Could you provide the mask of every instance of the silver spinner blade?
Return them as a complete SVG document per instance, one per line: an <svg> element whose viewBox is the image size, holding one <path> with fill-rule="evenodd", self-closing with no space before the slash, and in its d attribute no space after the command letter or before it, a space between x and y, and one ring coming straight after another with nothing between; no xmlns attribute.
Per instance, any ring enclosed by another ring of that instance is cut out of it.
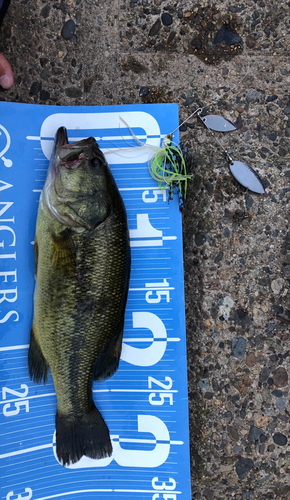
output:
<svg viewBox="0 0 290 500"><path fill-rule="evenodd" d="M217 115L207 115L199 118L204 122L205 126L212 130L220 132L229 132L237 129L236 128L230 121L229 121L221 116Z"/></svg>
<svg viewBox="0 0 290 500"><path fill-rule="evenodd" d="M239 183L243 186L254 192L261 194L265 194L265 189L259 176L251 167L244 163L239 161L234 161L229 164L232 174Z"/></svg>

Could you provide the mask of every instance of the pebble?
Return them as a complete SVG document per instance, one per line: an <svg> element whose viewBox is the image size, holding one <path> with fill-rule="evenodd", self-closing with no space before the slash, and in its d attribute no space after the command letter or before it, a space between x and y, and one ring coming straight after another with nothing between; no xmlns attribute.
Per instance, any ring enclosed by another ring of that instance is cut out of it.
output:
<svg viewBox="0 0 290 500"><path fill-rule="evenodd" d="M49 17L50 11L50 7L49 5L45 5L42 9L40 13L41 16L45 19L47 19Z"/></svg>
<svg viewBox="0 0 290 500"><path fill-rule="evenodd" d="M82 95L82 90L80 88L76 87L70 87L65 89L65 93L68 97L73 98L80 98Z"/></svg>
<svg viewBox="0 0 290 500"><path fill-rule="evenodd" d="M246 99L248 103L254 103L259 102L260 94L257 90L249 90L246 95Z"/></svg>
<svg viewBox="0 0 290 500"><path fill-rule="evenodd" d="M288 374L284 367L279 367L273 374L272 376L274 385L275 385L278 387L285 387L288 383Z"/></svg>
<svg viewBox="0 0 290 500"><path fill-rule="evenodd" d="M45 101L50 99L50 94L49 92L45 90L41 90L40 93L40 99L41 101Z"/></svg>
<svg viewBox="0 0 290 500"><path fill-rule="evenodd" d="M237 442L239 439L239 434L235 427L231 426L227 426L227 430L228 434L232 441Z"/></svg>
<svg viewBox="0 0 290 500"><path fill-rule="evenodd" d="M225 298L219 300L218 303L221 315L227 320L229 318L231 310L234 304L234 302L230 296L226 296Z"/></svg>
<svg viewBox="0 0 290 500"><path fill-rule="evenodd" d="M42 87L42 83L38 82L33 82L30 89L30 95L36 95L39 91L40 93L40 91Z"/></svg>
<svg viewBox="0 0 290 500"><path fill-rule="evenodd" d="M211 336L212 340L217 344L219 341L220 337L220 333L218 332L214 332Z"/></svg>
<svg viewBox="0 0 290 500"><path fill-rule="evenodd" d="M153 25L150 30L149 32L149 36L151 37L156 35L159 31L161 27L161 22L159 18Z"/></svg>
<svg viewBox="0 0 290 500"><path fill-rule="evenodd" d="M76 28L75 23L71 18L70 20L66 21L63 26L61 31L61 35L65 40L69 40L73 37Z"/></svg>
<svg viewBox="0 0 290 500"><path fill-rule="evenodd" d="M175 38L176 34L176 32L175 31L171 31L167 40L167 44L171 44Z"/></svg>
<svg viewBox="0 0 290 500"><path fill-rule="evenodd" d="M259 382L264 383L262 382L266 382L270 374L270 369L267 367L263 367L261 370L259 378Z"/></svg>
<svg viewBox="0 0 290 500"><path fill-rule="evenodd" d="M277 98L278 100L278 96L276 95L269 95L271 96L267 96L266 101L267 102L272 102L276 100Z"/></svg>
<svg viewBox="0 0 290 500"><path fill-rule="evenodd" d="M257 428L265 427L268 425L269 421L269 417L266 415L261 414L263 415L258 415L255 419L254 423ZM263 402L270 403L271 401L271 396L268 400L268 398L263 398ZM269 390L267 389L266 389L267 391ZM270 392L269 395L270 397Z"/></svg>
<svg viewBox="0 0 290 500"><path fill-rule="evenodd" d="M283 392L280 390L273 390L272 393L273 396L277 398L281 398L283 396Z"/></svg>
<svg viewBox="0 0 290 500"><path fill-rule="evenodd" d="M242 11L243 9L240 7L233 6L229 6L228 8L229 12L234 13L238 13Z"/></svg>
<svg viewBox="0 0 290 500"><path fill-rule="evenodd" d="M246 342L245 338L241 337L239 338L233 338L232 343L232 352L233 356L241 360L244 357L246 349Z"/></svg>
<svg viewBox="0 0 290 500"><path fill-rule="evenodd" d="M161 17L161 20L164 25L167 26L171 25L173 22L172 16L168 13L163 13Z"/></svg>
<svg viewBox="0 0 290 500"><path fill-rule="evenodd" d="M212 195L214 191L214 187L213 183L209 182L211 181L206 180L204 183L204 185L206 189L210 196L211 195ZM188 126L188 123L187 124Z"/></svg>
<svg viewBox="0 0 290 500"><path fill-rule="evenodd" d="M197 38L193 38L191 41L191 45L198 50L201 50L202 46L202 44L201 40Z"/></svg>
<svg viewBox="0 0 290 500"><path fill-rule="evenodd" d="M249 458L239 457L239 458L235 464L235 466L236 472L239 478L240 479L244 479L244 478L252 469L254 465L254 464L253 460Z"/></svg>
<svg viewBox="0 0 290 500"><path fill-rule="evenodd" d="M228 30L224 24L219 30L215 36L213 42L214 45L219 44L223 42L227 45L232 45L236 43L242 43L242 39L241 36L236 33L233 32Z"/></svg>
<svg viewBox="0 0 290 500"><path fill-rule="evenodd" d="M246 359L246 363L249 367L253 367L256 363L257 362L256 357L254 352L250 352L247 356Z"/></svg>
<svg viewBox="0 0 290 500"><path fill-rule="evenodd" d="M274 330L274 329L276 325L276 323L268 323L267 326L267 330L270 331Z"/></svg>
<svg viewBox="0 0 290 500"><path fill-rule="evenodd" d="M204 380L200 380L198 384L201 389L204 390L208 390L210 387L209 380L207 379L202 379Z"/></svg>
<svg viewBox="0 0 290 500"><path fill-rule="evenodd" d="M207 240L207 236L203 233L200 232L196 233L195 238L195 242L198 247L201 246L203 246Z"/></svg>
<svg viewBox="0 0 290 500"><path fill-rule="evenodd" d="M214 263L216 263L216 264L222 261L224 255L222 251L221 252L220 251L216 257L215 256Z"/></svg>
<svg viewBox="0 0 290 500"><path fill-rule="evenodd" d="M261 435L265 434L264 433L264 431L260 428L257 427L253 425L250 429L248 438L249 442L255 442L259 440Z"/></svg>
<svg viewBox="0 0 290 500"><path fill-rule="evenodd" d="M40 73L40 78L43 80L48 80L50 76L50 69L48 68L44 68Z"/></svg>
<svg viewBox="0 0 290 500"><path fill-rule="evenodd" d="M195 98L193 97L187 97L187 98L184 103L184 106L188 106L194 102Z"/></svg>
<svg viewBox="0 0 290 500"><path fill-rule="evenodd" d="M284 412L287 401L287 399L285 398L278 398L276 401L276 407L279 411L279 412L283 413Z"/></svg>
<svg viewBox="0 0 290 500"><path fill-rule="evenodd" d="M284 446L286 445L288 441L286 436L283 434L279 432L278 432L273 435L273 439L274 443L280 446Z"/></svg>
<svg viewBox="0 0 290 500"><path fill-rule="evenodd" d="M277 132L274 131L270 133L269 132L268 136L267 136L270 141L274 142L277 138Z"/></svg>
<svg viewBox="0 0 290 500"><path fill-rule="evenodd" d="M214 491L209 488L205 488L203 492L203 495L206 500L211 500L213 499Z"/></svg>
<svg viewBox="0 0 290 500"><path fill-rule="evenodd" d="M142 97L146 97L149 93L150 91L148 87L141 87L141 88L139 92L139 96Z"/></svg>
<svg viewBox="0 0 290 500"><path fill-rule="evenodd" d="M271 282L271 288L274 294L276 295L280 294L280 293L283 289L285 282L283 278L277 278Z"/></svg>

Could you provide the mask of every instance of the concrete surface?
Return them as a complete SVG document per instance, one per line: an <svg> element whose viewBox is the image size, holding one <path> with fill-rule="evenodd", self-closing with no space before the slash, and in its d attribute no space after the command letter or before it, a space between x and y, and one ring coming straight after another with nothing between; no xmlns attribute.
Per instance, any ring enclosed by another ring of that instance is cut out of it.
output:
<svg viewBox="0 0 290 500"><path fill-rule="evenodd" d="M289 219L290 177L289 156L290 110L289 72L290 2L253 0L213 2L145 0L54 0L13 0L0 32L0 48L15 70L15 86L9 91L0 91L0 100L33 103L71 105L101 105L148 102L178 102L182 121L198 106L207 106L207 111L224 116L236 124L237 130L229 134L218 134L218 138L236 160L247 162L262 176L268 193L266 197L248 192L233 179L222 153L203 126L193 118L181 133L181 141L192 177L183 216L191 450L192 494L194 499L287 499L290 495L289 399L290 249ZM213 45L214 36L223 25L242 37L242 45ZM69 41L60 36L64 22L71 19L76 23L75 33Z"/></svg>

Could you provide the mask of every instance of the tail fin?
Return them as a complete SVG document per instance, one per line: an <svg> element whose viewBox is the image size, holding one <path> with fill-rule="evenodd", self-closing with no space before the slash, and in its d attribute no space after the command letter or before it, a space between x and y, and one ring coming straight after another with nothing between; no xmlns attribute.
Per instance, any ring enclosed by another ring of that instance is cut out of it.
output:
<svg viewBox="0 0 290 500"><path fill-rule="evenodd" d="M80 417L70 417L56 413L56 453L59 460L64 466L79 461L83 455L87 456L94 459L99 459L111 456L112 452L112 446L108 428L101 414L93 403L90 412L85 414Z"/></svg>

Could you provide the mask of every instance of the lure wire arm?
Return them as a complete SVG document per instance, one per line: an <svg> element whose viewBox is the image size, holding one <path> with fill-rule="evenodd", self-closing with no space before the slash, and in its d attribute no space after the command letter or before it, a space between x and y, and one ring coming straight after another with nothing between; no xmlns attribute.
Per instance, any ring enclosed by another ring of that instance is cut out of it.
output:
<svg viewBox="0 0 290 500"><path fill-rule="evenodd" d="M204 107L202 108L198 108L188 117L177 127L169 134L167 136L168 138L171 134L171 137L176 131L177 130L193 116L196 114L201 113L203 111Z"/></svg>

